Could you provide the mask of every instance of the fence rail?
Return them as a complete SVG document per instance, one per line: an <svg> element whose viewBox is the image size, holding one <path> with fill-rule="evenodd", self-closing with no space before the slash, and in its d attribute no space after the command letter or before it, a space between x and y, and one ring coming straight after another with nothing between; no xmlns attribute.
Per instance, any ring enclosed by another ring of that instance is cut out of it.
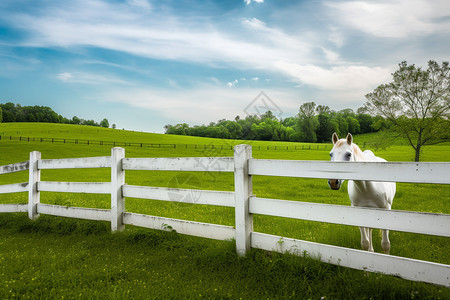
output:
<svg viewBox="0 0 450 300"><path fill-rule="evenodd" d="M450 215L418 212L398 211L262 198L252 195L252 175L365 180L449 184L450 179L447 175L450 163L342 163L311 161L290 161L253 159L251 145L237 145L234 150L234 157L168 158L125 158L124 148L113 148L110 157L73 158L69 159L41 159L38 151L31 152L29 161L4 166L0 166L0 175L29 170L29 182L0 185L0 194L23 192L28 192L28 204L0 204L0 213L27 212L32 220L43 214L82 219L110 221L112 231L122 230L126 224L161 230L174 230L178 233L220 240L235 239L237 253L242 256L252 247L271 251L288 252L301 255L305 252L321 261L356 269L398 276L411 280L427 282L450 287L450 266L436 263L322 244L255 232L253 228L253 215L264 215L338 224L393 230L446 237L450 237ZM234 172L235 192L166 188L129 185L125 184L125 170L152 170L222 172ZM125 197L208 205L215 205L235 208L235 227L125 212ZM51 192L111 194L111 209L99 209L53 205L40 203L40 193L44 191ZM111 182L53 182L40 180L40 171L44 169L64 169L69 168L111 168Z"/></svg>

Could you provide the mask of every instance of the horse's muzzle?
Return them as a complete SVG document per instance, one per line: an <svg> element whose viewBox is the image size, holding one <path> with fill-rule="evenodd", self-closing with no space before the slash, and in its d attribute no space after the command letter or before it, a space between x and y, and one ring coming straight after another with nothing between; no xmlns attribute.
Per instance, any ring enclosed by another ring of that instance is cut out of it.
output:
<svg viewBox="0 0 450 300"><path fill-rule="evenodd" d="M341 180L333 179L329 179L328 182L329 187L333 190L339 190L342 182Z"/></svg>

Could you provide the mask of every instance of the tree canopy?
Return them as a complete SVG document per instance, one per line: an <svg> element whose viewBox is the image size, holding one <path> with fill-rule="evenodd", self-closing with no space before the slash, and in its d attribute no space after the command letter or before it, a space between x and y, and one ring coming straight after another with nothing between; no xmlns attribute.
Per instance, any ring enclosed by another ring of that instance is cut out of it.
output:
<svg viewBox="0 0 450 300"><path fill-rule="evenodd" d="M107 119L103 119L99 124L93 120L87 120L81 119L76 116L75 115L72 119L68 119L60 115L53 111L50 107L42 106L23 106L19 104L15 104L11 102L5 103L0 103L0 122L34 122L57 123L74 124L96 126L109 127L109 123Z"/></svg>
<svg viewBox="0 0 450 300"><path fill-rule="evenodd" d="M347 134L348 130L351 129L353 134L374 132L376 130L371 126L377 120L370 115L363 113L356 113L351 109L347 109L337 112L332 110L327 106L321 105L317 105L313 102L309 102L302 104L299 108L299 113L295 116L282 119L277 119L271 111L267 111L261 115L249 115L244 118L237 116L232 120L227 120L223 119L206 125L196 125L192 127L185 123L173 125L168 124L164 127L166 134L172 134L231 139L284 141L301 142L329 142L333 132L343 135Z"/></svg>
<svg viewBox="0 0 450 300"><path fill-rule="evenodd" d="M415 161L419 161L421 151L424 146L438 143L450 140L450 123L449 119L450 111L450 70L448 62L444 62L440 65L431 59L426 70L414 65L408 65L406 61L399 64L399 69L392 74L393 81L387 84L383 84L377 87L373 92L366 95L367 101L364 106L364 110L374 115L379 115L385 118L393 124L390 129L407 138L410 145L415 149Z"/></svg>

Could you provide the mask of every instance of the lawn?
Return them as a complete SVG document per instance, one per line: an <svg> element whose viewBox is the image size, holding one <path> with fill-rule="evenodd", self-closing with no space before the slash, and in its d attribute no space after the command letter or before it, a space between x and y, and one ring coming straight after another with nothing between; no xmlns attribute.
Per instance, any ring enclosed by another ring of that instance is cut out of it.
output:
<svg viewBox="0 0 450 300"><path fill-rule="evenodd" d="M236 257L233 243L213 241L127 226L126 232L110 235L107 223L82 221L45 216L41 216L37 222L29 222L24 214L2 214L0 218L0 274L0 297L28 296L38 298L59 297L79 298L168 297L196 298L200 296L222 298L298 297L303 298L412 298L416 297L445 298L450 296L449 289L373 274L322 264L304 257L296 257L255 250L245 258ZM0 124L0 134L20 136L70 138L136 142L211 145L233 145L243 142L190 137L162 135L69 125L51 124ZM264 216L254 216L255 231L359 249L359 230L353 227ZM261 197L334 204L350 205L345 187L339 191L330 191L325 180L255 176L253 182L254 195ZM234 210L229 208L126 198L126 210L133 212L234 226ZM128 184L222 190L233 190L233 175L228 173L127 171L126 178ZM29 151L42 151L42 158L86 157L110 155L110 146L16 141L1 139L0 144L0 165L28 160ZM450 213L448 186L434 185L398 184L393 209L446 213ZM450 264L448 239L400 232L391 232L392 254ZM329 160L328 152L323 145L311 145L312 150L285 150L281 147L305 144L252 141L254 158L278 159ZM226 147L217 149L125 147L126 157L228 156L233 152ZM109 196L57 193L42 193L41 202L61 205L104 208L110 208ZM109 169L88 169L84 170L42 170L42 180L61 181L110 181ZM414 156L410 147L401 144L374 151L378 155L392 161L409 161ZM429 161L450 161L450 145L426 147L422 158ZM27 193L0 195L0 203L27 203ZM1 184L27 181L26 171L0 176ZM380 252L380 237L378 231L374 231L375 251ZM376 137L356 136L354 141L366 141Z"/></svg>

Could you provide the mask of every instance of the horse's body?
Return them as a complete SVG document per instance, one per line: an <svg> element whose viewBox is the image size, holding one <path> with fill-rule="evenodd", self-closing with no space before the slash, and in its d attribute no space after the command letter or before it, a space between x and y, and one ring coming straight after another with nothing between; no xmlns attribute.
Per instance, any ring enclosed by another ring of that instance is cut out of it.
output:
<svg viewBox="0 0 450 300"><path fill-rule="evenodd" d="M382 208L390 210L392 205L394 196L396 191L396 184L393 182L379 182L369 181L349 180L348 185L348 193L352 206L368 207L377 208ZM349 132L346 139L339 139L336 133L334 133L332 139L334 146L330 153L331 161L382 162L387 161L374 155L373 151L367 150L363 152L356 144L352 143L353 139ZM364 250L374 251L372 243L372 229L368 228L360 227L361 235L361 245ZM390 248L389 231L382 229L382 248L385 253L389 253ZM339 190L343 180L330 179L328 182L330 187L335 190Z"/></svg>

